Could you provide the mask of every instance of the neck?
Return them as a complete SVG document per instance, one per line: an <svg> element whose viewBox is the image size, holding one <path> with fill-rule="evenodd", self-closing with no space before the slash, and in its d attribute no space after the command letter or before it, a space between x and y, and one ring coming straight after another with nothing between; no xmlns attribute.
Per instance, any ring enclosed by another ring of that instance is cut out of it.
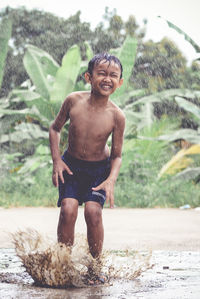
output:
<svg viewBox="0 0 200 299"><path fill-rule="evenodd" d="M90 106L91 105L95 107L105 107L107 105L109 98L108 96L105 96L94 94L92 91L89 99Z"/></svg>

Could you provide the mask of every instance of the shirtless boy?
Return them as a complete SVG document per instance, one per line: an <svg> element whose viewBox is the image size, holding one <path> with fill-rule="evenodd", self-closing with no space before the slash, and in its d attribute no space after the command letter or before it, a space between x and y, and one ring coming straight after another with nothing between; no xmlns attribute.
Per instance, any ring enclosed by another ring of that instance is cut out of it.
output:
<svg viewBox="0 0 200 299"><path fill-rule="evenodd" d="M78 212L78 206L85 202L84 212L87 229L87 235L90 253L95 259L101 254L103 242L104 234L102 219L102 208L105 201L110 203L110 207L114 208L114 185L120 169L125 119L123 112L113 103L109 100L109 96L118 88L122 85L123 81L122 76L122 67L120 62L117 58L106 53L95 55L88 65L88 70L85 74L85 79L91 86L91 91L75 92L71 93L65 100L56 118L50 127L49 133L50 137L50 142L53 164L53 173L52 178L54 186L59 187L59 195L58 206L61 206L57 233L58 235L58 241L71 246L74 241L74 230ZM68 135L68 145L67 149L62 157L60 157L59 147L60 135L61 129L68 120L70 121ZM108 137L112 134L112 144L110 153L107 143Z"/></svg>

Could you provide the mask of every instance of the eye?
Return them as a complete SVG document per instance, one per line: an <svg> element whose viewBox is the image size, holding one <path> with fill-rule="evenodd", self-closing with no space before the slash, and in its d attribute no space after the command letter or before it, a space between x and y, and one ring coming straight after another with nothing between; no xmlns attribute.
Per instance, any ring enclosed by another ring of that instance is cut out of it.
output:
<svg viewBox="0 0 200 299"><path fill-rule="evenodd" d="M111 74L112 77L117 78L118 78L118 75L116 74Z"/></svg>

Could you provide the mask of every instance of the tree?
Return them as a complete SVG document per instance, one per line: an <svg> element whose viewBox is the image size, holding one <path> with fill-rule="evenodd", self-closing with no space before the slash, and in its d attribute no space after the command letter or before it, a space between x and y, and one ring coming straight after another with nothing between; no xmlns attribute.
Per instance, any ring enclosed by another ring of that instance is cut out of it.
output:
<svg viewBox="0 0 200 299"><path fill-rule="evenodd" d="M6 16L12 20L13 27L12 28L12 36L8 53L0 97L7 95L10 90L24 82L28 77L23 65L23 58L27 44L32 44L42 49L50 54L60 64L63 57L66 52L72 45L76 44L80 46L84 56L84 49L83 45L84 41L89 40L92 34L89 23L83 22L80 21L80 11L66 20L62 18L57 17L52 14L37 10L28 11L23 7L16 9L8 8L8 7L0 12L0 18L5 17Z"/></svg>
<svg viewBox="0 0 200 299"><path fill-rule="evenodd" d="M178 88L183 87L183 81L182 77L186 69L186 60L179 49L173 42L166 38L163 38L159 43L155 43L151 40L144 43L140 46L132 78L132 81L137 88L144 87L148 89L149 93L160 91L165 89Z"/></svg>

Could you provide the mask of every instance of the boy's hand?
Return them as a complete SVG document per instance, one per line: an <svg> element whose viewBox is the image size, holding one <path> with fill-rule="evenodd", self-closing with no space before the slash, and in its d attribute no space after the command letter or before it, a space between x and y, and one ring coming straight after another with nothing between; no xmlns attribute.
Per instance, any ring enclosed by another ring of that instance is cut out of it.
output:
<svg viewBox="0 0 200 299"><path fill-rule="evenodd" d="M53 169L52 180L55 187L58 187L58 180L60 177L61 182L64 183L63 172L63 171L67 171L68 174L73 175L72 171L70 169L62 160L63 159L59 159L59 160L54 161L53 165Z"/></svg>
<svg viewBox="0 0 200 299"><path fill-rule="evenodd" d="M97 191L102 189L103 190L106 192L106 203L110 202L110 208L114 208L114 182L108 179L106 180L96 187L93 187L92 190Z"/></svg>

